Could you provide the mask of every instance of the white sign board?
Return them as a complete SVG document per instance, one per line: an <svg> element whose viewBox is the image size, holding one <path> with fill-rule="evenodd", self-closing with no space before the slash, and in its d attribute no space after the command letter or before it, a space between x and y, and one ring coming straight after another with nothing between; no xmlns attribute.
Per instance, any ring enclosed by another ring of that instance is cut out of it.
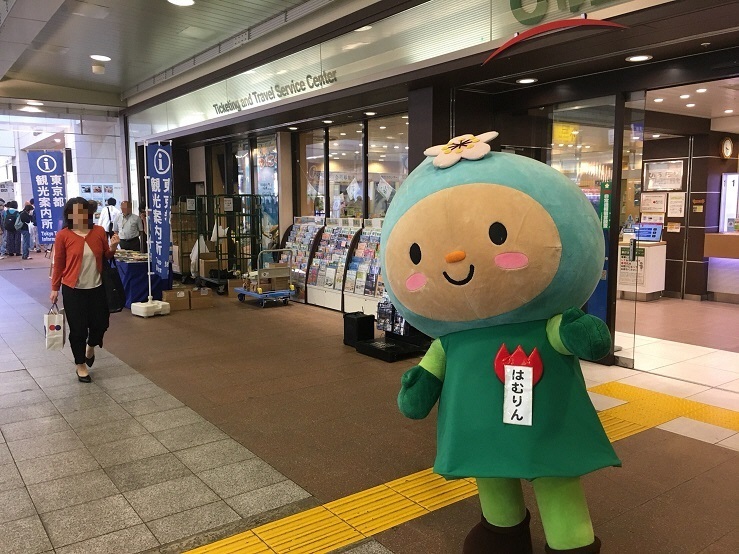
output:
<svg viewBox="0 0 739 554"><path fill-rule="evenodd" d="M674 193L672 192L668 194L667 217L684 217L685 213L685 201L686 193L680 192Z"/></svg>
<svg viewBox="0 0 739 554"><path fill-rule="evenodd" d="M666 212L667 193L641 193L641 203L640 208L641 212L651 212L662 213Z"/></svg>

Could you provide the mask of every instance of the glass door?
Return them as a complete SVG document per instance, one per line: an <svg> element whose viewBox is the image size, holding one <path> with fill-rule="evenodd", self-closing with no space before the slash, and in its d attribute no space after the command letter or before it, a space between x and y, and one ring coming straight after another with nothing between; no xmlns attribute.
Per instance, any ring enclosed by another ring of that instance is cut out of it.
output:
<svg viewBox="0 0 739 554"><path fill-rule="evenodd" d="M613 249L616 236L624 223L619 217L620 227L614 230L612 211L624 206L623 198L634 196L626 188L624 181L626 175L632 176L623 170L614 172L614 155L618 150L623 139L624 152L632 146L631 125L628 132L616 128L617 114L617 98L613 96L554 105L551 112L551 145L547 162L571 179L582 191L598 214L604 236L605 250L605 260L601 278L593 294L584 307L585 311L604 320L613 328L613 310L609 308L609 289L613 291L613 284L609 282L609 268L612 263L619 263L619 281L617 285L614 342L615 362L632 368L635 328L635 297L621 299L621 243L615 253ZM614 198L614 178L621 179L621 203Z"/></svg>
<svg viewBox="0 0 739 554"><path fill-rule="evenodd" d="M616 313L615 354L618 365L634 369L636 362L636 346L638 337L636 332L638 303L644 295L644 287L646 250L640 241L645 237L646 225L656 222L649 218L658 218L657 213L647 216L642 213L642 167L644 135L645 102L643 93L634 93L625 103L623 121L621 155L619 219L618 271L618 290L616 302ZM665 221L663 212L661 222Z"/></svg>

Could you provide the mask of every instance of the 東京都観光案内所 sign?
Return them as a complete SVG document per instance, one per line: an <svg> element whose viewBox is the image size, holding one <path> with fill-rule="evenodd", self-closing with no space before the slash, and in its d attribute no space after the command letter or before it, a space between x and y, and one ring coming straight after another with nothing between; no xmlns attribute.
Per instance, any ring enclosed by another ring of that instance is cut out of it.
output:
<svg viewBox="0 0 739 554"><path fill-rule="evenodd" d="M63 216L66 199L66 193L64 169L64 151L29 151L28 155L35 207L36 221L38 225L38 239L41 244L53 244L57 232L63 226Z"/></svg>
<svg viewBox="0 0 739 554"><path fill-rule="evenodd" d="M165 280L169 278L170 224L172 177L172 166L171 145L152 143L146 145L148 189L148 225L151 247L149 253L152 268L155 274Z"/></svg>

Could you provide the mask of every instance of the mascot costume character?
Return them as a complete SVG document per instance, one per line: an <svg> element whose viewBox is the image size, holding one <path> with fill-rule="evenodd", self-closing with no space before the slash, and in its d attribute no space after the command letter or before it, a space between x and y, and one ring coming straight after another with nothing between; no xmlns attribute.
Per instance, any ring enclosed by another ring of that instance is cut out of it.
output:
<svg viewBox="0 0 739 554"><path fill-rule="evenodd" d="M435 339L422 361L403 375L397 404L405 417L424 419L438 400L437 449L434 471L448 479L476 478L483 518L466 536L463 553L518 554L531 553L530 516L524 502L521 479L531 480L547 539L546 552L599 553L601 541L595 536L579 476L601 468L620 465L587 394L578 358L597 360L610 352L611 336L604 322L580 311L600 279L604 258L604 241L597 214L578 187L555 169L527 157L491 151L487 143L498 135L494 131L475 136L465 135L425 151L426 159L408 176L389 208L383 225L381 258L387 291L396 308L413 325Z"/></svg>

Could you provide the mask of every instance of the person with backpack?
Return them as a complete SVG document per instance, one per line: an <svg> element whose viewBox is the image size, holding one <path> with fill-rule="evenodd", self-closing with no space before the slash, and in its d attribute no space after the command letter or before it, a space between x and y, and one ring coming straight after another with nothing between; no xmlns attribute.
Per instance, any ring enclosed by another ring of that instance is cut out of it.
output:
<svg viewBox="0 0 739 554"><path fill-rule="evenodd" d="M17 256L21 255L21 236L20 229L23 224L19 217L18 204L13 200L6 203L6 208L7 214L5 218L4 227L7 237L6 242L7 252L8 256Z"/></svg>
<svg viewBox="0 0 739 554"><path fill-rule="evenodd" d="M5 232L4 225L6 214L5 207L5 203L4 199L0 198L0 259L4 259L6 256L6 245L7 233Z"/></svg>
<svg viewBox="0 0 739 554"><path fill-rule="evenodd" d="M33 205L27 204L19 214L18 219L21 223L19 231L20 231L22 246L22 259L25 260L32 259L29 255L31 243L31 234L29 225L32 225L33 221ZM16 229L17 227L17 221L16 223Z"/></svg>
<svg viewBox="0 0 739 554"><path fill-rule="evenodd" d="M114 228L115 223L121 215L122 212L116 207L116 198L107 198L106 205L101 212L98 222L98 225L102 226L107 234L108 238L112 237L114 233Z"/></svg>

